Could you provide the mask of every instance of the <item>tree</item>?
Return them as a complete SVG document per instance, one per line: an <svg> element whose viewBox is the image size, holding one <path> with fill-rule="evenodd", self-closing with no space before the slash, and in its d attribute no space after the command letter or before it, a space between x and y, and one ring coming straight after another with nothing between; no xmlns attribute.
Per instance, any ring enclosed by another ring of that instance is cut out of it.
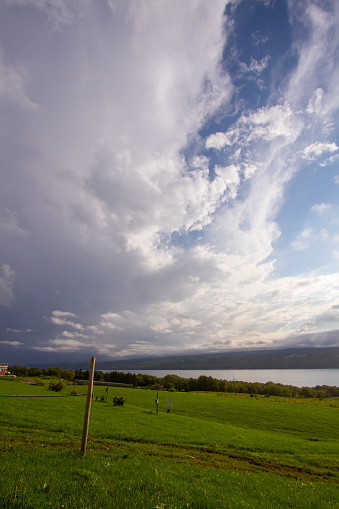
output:
<svg viewBox="0 0 339 509"><path fill-rule="evenodd" d="M41 376L42 375L42 371L41 369L37 367L34 367L29 369L29 375L35 377Z"/></svg>
<svg viewBox="0 0 339 509"><path fill-rule="evenodd" d="M311 398L315 397L315 391L312 389L308 387L302 387L300 391L300 394L305 398Z"/></svg>
<svg viewBox="0 0 339 509"><path fill-rule="evenodd" d="M66 369L68 370L64 370L62 374L62 378L68 381L73 381L75 377L75 372L71 369Z"/></svg>

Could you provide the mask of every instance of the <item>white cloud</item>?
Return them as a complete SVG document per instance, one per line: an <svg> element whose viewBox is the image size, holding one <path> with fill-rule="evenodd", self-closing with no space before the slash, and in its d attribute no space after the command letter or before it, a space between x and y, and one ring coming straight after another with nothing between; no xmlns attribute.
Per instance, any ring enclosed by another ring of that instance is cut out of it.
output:
<svg viewBox="0 0 339 509"><path fill-rule="evenodd" d="M54 317L51 317L50 320L51 323L56 325L63 326L69 326L78 330L82 330L83 328L81 324L72 322L68 320Z"/></svg>
<svg viewBox="0 0 339 509"><path fill-rule="evenodd" d="M303 151L302 157L305 159L309 160L313 160L322 155L329 152L332 153L336 152L339 148L336 144L335 142L327 143L315 142L306 147Z"/></svg>
<svg viewBox="0 0 339 509"><path fill-rule="evenodd" d="M73 339L90 339L90 336L88 335L76 332L63 331L62 336L62 338Z"/></svg>
<svg viewBox="0 0 339 509"><path fill-rule="evenodd" d="M51 313L53 317L62 318L74 318L76 315L74 313L57 310L53 311L51 312L53 313Z"/></svg>
<svg viewBox="0 0 339 509"><path fill-rule="evenodd" d="M6 210L4 215L0 215L0 235L5 236L12 236L25 238L28 237L29 233L28 231L20 227L18 223L18 214L10 210Z"/></svg>
<svg viewBox="0 0 339 509"><path fill-rule="evenodd" d="M332 64L331 61L332 57L331 53L335 49L336 40L333 45L327 45L327 38L336 26L337 15L331 15L329 11L322 10L320 7L310 2L305 2L302 7L303 11L303 22L308 34L306 38L301 40L298 44L298 65L290 80L287 94L292 102L299 101L306 92L309 97L314 90L321 88L313 85L319 82L319 77L320 73L327 73L331 76L332 72L329 68ZM297 11L291 3L290 14L292 23L299 23L301 12Z"/></svg>
<svg viewBox="0 0 339 509"><path fill-rule="evenodd" d="M122 326L124 322L125 321L123 317L118 314L114 313L106 313L102 315L102 321L100 322L100 326L107 329L122 331L124 330L124 327Z"/></svg>
<svg viewBox="0 0 339 509"><path fill-rule="evenodd" d="M34 330L28 329L23 329L25 330L18 329L6 328L6 331L16 333L28 333L35 332Z"/></svg>
<svg viewBox="0 0 339 509"><path fill-rule="evenodd" d="M58 310L56 310L51 313L52 317L51 315L48 320L53 324L55 325L64 326L68 326L77 330L83 330L83 326L79 323L77 323L71 320L71 318L75 318L77 316L76 315L70 312L66 312Z"/></svg>
<svg viewBox="0 0 339 509"><path fill-rule="evenodd" d="M3 340L5 341L0 341L0 344L3 344L15 347L17 347L22 345L25 344L19 341L9 341Z"/></svg>
<svg viewBox="0 0 339 509"><path fill-rule="evenodd" d="M228 146L231 145L231 141L230 137L227 133L217 132L217 133L210 135L207 139L205 145L207 149L214 148L218 150L228 145Z"/></svg>
<svg viewBox="0 0 339 509"><path fill-rule="evenodd" d="M322 240L327 240L329 238L329 234L327 230L324 228L323 227L320 231L320 235Z"/></svg>
<svg viewBox="0 0 339 509"><path fill-rule="evenodd" d="M15 272L8 264L3 264L0 269L0 305L5 306L10 306L14 303L16 299L14 294L15 280Z"/></svg>
<svg viewBox="0 0 339 509"><path fill-rule="evenodd" d="M317 88L313 93L311 98L308 103L306 110L309 113L319 113L321 110L324 93L324 92L321 88Z"/></svg>
<svg viewBox="0 0 339 509"><path fill-rule="evenodd" d="M330 209L331 209L332 205L331 203L326 203L328 204L322 203L318 204L316 204L311 207L311 210L320 213L318 214L322 214L326 211Z"/></svg>
<svg viewBox="0 0 339 509"><path fill-rule="evenodd" d="M270 56L268 55L261 59L257 60L252 57L251 58L250 64L249 66L244 63L245 62L240 62L240 68L243 73L253 73L257 75L258 77L267 67L269 62Z"/></svg>
<svg viewBox="0 0 339 509"><path fill-rule="evenodd" d="M218 150L225 147L232 146L236 143L246 144L247 145L256 140L262 140L267 142L271 142L278 138L285 139L292 143L297 138L302 126L302 121L292 110L287 102L282 105L278 105L260 108L255 111L242 115L237 121L234 126L225 133L218 132L209 136L206 141L206 148L214 148Z"/></svg>
<svg viewBox="0 0 339 509"><path fill-rule="evenodd" d="M192 167L193 168L201 169L205 170L208 169L209 163L209 159L205 156L194 156L190 162L190 164Z"/></svg>
<svg viewBox="0 0 339 509"><path fill-rule="evenodd" d="M254 164L255 163L250 163L245 165L244 174L245 181L251 179L260 168L260 165Z"/></svg>
<svg viewBox="0 0 339 509"><path fill-rule="evenodd" d="M73 339L68 339L56 338L58 339L49 340L47 343L50 345L63 348L68 347L79 349L80 348L88 348L88 345L85 344L81 341L80 341Z"/></svg>
<svg viewBox="0 0 339 509"><path fill-rule="evenodd" d="M87 330L91 333L95 335L100 335L104 334L104 331L96 326L87 326L86 329Z"/></svg>
<svg viewBox="0 0 339 509"><path fill-rule="evenodd" d="M247 138L250 141L261 138L267 141L271 141L278 137L283 137L288 138L292 141L297 137L299 130L295 120L295 116L288 103L287 102L283 105L278 105L268 108L266 107L262 108L242 119L243 123L252 129Z"/></svg>
<svg viewBox="0 0 339 509"><path fill-rule="evenodd" d="M232 199L236 198L238 189L240 184L239 170L240 169L233 165L226 167L220 167L218 165L214 167L214 171L218 179L223 182L223 186L221 189L225 192L227 188L228 197Z"/></svg>
<svg viewBox="0 0 339 509"><path fill-rule="evenodd" d="M46 352L75 352L93 348L90 344L86 344L81 341L73 339L69 339L55 338L57 339L52 339L45 342L32 347L35 350Z"/></svg>
<svg viewBox="0 0 339 509"><path fill-rule="evenodd" d="M305 227L305 229L300 232L297 237L291 244L291 246L294 250L299 251L305 250L309 248L310 243L312 236L313 233L311 228L309 227Z"/></svg>
<svg viewBox="0 0 339 509"><path fill-rule="evenodd" d="M0 46L0 102L9 101L17 104L27 110L35 110L38 106L31 100L30 100L26 92L28 79L28 75L27 71L23 65L12 65L6 62L6 61Z"/></svg>

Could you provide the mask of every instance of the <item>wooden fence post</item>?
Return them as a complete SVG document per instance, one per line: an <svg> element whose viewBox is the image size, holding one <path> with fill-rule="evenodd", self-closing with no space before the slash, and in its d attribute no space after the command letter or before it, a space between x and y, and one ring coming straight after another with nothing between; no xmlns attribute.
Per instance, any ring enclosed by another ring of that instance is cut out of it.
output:
<svg viewBox="0 0 339 509"><path fill-rule="evenodd" d="M86 454L88 431L90 412L93 387L94 372L95 364L95 357L92 357L91 359L89 376L88 385L88 390L87 394L85 414L83 432L81 448L82 455Z"/></svg>

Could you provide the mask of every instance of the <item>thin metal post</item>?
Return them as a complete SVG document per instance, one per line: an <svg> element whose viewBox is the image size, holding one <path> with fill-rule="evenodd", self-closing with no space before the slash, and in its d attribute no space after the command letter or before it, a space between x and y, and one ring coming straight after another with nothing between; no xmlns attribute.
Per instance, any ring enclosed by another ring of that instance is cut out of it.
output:
<svg viewBox="0 0 339 509"><path fill-rule="evenodd" d="M94 372L95 364L95 357L92 357L91 359L89 376L88 385L88 390L87 394L85 414L83 432L81 448L82 455L86 454L88 431L90 412L93 387Z"/></svg>

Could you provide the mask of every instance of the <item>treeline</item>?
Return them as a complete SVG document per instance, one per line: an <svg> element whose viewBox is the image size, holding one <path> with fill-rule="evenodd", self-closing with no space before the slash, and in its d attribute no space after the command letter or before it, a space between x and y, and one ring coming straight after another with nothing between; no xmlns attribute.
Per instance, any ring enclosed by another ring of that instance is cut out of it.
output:
<svg viewBox="0 0 339 509"><path fill-rule="evenodd" d="M312 387L298 387L270 382L265 383L221 380L208 376L203 375L196 378L182 378L177 375L169 374L162 378L146 374L136 374L113 371L106 373L99 371L95 371L94 376L94 381L101 381L131 384L135 387L146 388L158 390L177 391L187 392L194 391L201 391L235 393L255 395L291 397L314 398L321 399L331 397L339 397L339 387L323 385ZM20 366L9 366L9 371L17 376L28 377L39 377L43 376L54 377L72 382L74 379L79 380L88 380L89 376L89 371L80 369L72 370L52 367L47 369L22 367Z"/></svg>
<svg viewBox="0 0 339 509"><path fill-rule="evenodd" d="M146 387L161 390L174 390L187 392L194 391L224 392L231 393L243 393L253 395L280 396L285 397L321 398L334 397L339 397L339 387L324 386L304 387L301 388L293 386L270 382L264 383L255 383L239 381L235 381L219 380L212 377L203 375L196 378L183 378L176 375L169 374L162 378L144 374L134 374L114 371L109 373L102 373L102 379L107 381L131 384L137 387ZM82 374L88 379L88 371Z"/></svg>
<svg viewBox="0 0 339 509"><path fill-rule="evenodd" d="M46 376L47 377L54 377L59 379L63 379L69 381L73 381L75 377L75 371L69 369L65 370L61 368L57 367L58 368L51 367L47 369L43 368L35 367L30 368L28 367L24 367L16 365L9 365L8 370L10 373L20 377L31 377L33 378Z"/></svg>

